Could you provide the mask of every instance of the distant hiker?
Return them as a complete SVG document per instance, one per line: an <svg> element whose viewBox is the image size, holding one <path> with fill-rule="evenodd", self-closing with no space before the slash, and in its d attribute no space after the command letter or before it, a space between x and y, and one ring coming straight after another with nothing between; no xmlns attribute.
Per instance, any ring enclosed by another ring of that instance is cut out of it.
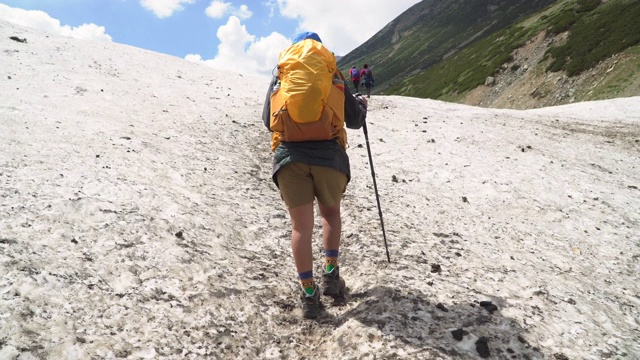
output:
<svg viewBox="0 0 640 360"><path fill-rule="evenodd" d="M293 255L302 289L300 295L304 318L316 318L321 311L320 289L314 280L313 268L312 236L314 225L314 199L318 199L318 207L322 218L325 259L322 274L324 296L344 296L345 281L340 277L338 262L341 232L340 200L350 179L349 159L346 152L347 136L344 126L353 129L361 128L365 122L367 101L361 97L357 100L344 85L345 78L337 67L335 57L323 44L316 33L306 32L298 35L291 46L280 53L277 70L268 90L262 116L264 124L272 133L271 149L274 153L272 177L289 212L292 232L291 241Z"/></svg>
<svg viewBox="0 0 640 360"><path fill-rule="evenodd" d="M361 71L361 75L364 79L364 84L367 91L367 98L370 98L371 87L372 87L374 83L374 79L372 71L369 67L367 63L363 65L363 70Z"/></svg>
<svg viewBox="0 0 640 360"><path fill-rule="evenodd" d="M361 77L360 73L357 67L353 66L349 71L351 81L354 86L356 93L359 92L359 88Z"/></svg>

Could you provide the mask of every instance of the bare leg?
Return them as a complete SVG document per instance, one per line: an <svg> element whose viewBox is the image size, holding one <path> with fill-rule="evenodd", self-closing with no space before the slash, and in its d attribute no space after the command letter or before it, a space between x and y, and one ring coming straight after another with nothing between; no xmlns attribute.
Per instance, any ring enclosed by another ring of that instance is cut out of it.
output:
<svg viewBox="0 0 640 360"><path fill-rule="evenodd" d="M291 243L293 255L298 273L309 271L313 270L312 238L312 234L314 225L313 210L313 203L312 203L289 209L291 221L292 231Z"/></svg>
<svg viewBox="0 0 640 360"><path fill-rule="evenodd" d="M325 250L339 250L341 234L341 224L340 203L338 203L329 207L319 204L319 208L322 219L323 229L323 242Z"/></svg>

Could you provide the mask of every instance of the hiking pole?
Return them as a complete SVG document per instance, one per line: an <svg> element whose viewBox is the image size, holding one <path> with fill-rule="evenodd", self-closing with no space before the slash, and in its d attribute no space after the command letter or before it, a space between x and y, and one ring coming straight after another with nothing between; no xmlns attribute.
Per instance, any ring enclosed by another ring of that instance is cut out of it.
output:
<svg viewBox="0 0 640 360"><path fill-rule="evenodd" d="M387 243L382 213L378 191L377 189L375 173L373 164L372 157L368 135L366 120L363 126L363 128L367 149L370 166L373 180L374 189L376 197L381 226L382 230L387 259L390 264L390 257L388 248Z"/></svg>

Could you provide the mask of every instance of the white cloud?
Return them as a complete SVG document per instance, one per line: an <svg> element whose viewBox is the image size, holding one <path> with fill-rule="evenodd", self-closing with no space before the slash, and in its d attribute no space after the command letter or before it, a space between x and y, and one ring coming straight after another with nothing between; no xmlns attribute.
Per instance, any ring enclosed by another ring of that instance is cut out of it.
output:
<svg viewBox="0 0 640 360"><path fill-rule="evenodd" d="M226 14L229 9L231 5L231 3L226 3L221 1L215 0L216 1L212 1L205 11L206 15L212 18L216 19L221 18Z"/></svg>
<svg viewBox="0 0 640 360"><path fill-rule="evenodd" d="M182 4L193 4L196 0L140 0L141 6L150 11L154 13L158 18L164 18L172 16L174 12L180 11L184 9Z"/></svg>
<svg viewBox="0 0 640 360"><path fill-rule="evenodd" d="M66 25L62 27L60 33L63 35L75 38L90 40L112 41L111 36L105 34L105 28L92 23L88 24L83 24L77 27L72 28Z"/></svg>
<svg viewBox="0 0 640 360"><path fill-rule="evenodd" d="M204 12L210 17L216 19L224 17L227 14L231 14L239 18L244 20L249 18L254 14L249 9L247 5L242 5L238 8L235 8L231 3L225 2L218 0L213 0Z"/></svg>
<svg viewBox="0 0 640 360"><path fill-rule="evenodd" d="M239 9L235 10L234 15L238 16L241 19L246 19L250 18L253 14L249 9L247 5L241 5Z"/></svg>
<svg viewBox="0 0 640 360"><path fill-rule="evenodd" d="M106 34L104 27L93 24L83 24L77 27L73 27L66 25L62 26L59 20L53 18L43 11L33 10L26 10L18 8L13 8L0 3L0 19L2 19L16 24L66 36L75 38L96 41L112 41L111 35Z"/></svg>
<svg viewBox="0 0 640 360"><path fill-rule="evenodd" d="M269 9L269 13L267 17L270 20L274 17L276 8L278 7L277 2L276 0L268 0L262 3L262 5L268 9Z"/></svg>
<svg viewBox="0 0 640 360"><path fill-rule="evenodd" d="M304 0L277 0L281 15L288 18L297 19L299 23L298 31L312 31L318 33L326 46L339 55L344 55L363 43L411 6L421 1L419 0L407 0L379 1L374 3L369 0L353 0L349 1L335 0L312 1ZM322 17L317 14L324 14Z"/></svg>
<svg viewBox="0 0 640 360"><path fill-rule="evenodd" d="M269 75L277 63L279 52L291 44L291 40L281 34L274 32L267 36L256 39L254 35L249 34L239 18L235 16L231 16L226 24L220 27L217 32L217 36L220 41L218 48L218 53L215 58L208 60L204 60L199 54L190 54L185 57L186 60L202 63L217 69L252 75Z"/></svg>
<svg viewBox="0 0 640 360"><path fill-rule="evenodd" d="M266 0L260 4L270 10L269 21L274 16L273 10L278 8L281 16L297 20L299 25L296 31L313 31L318 33L327 47L338 55L344 55L367 40L391 21L420 0L398 0L373 4L368 0L354 0L347 2L339 0L324 0L320 2L304 0ZM217 55L213 59L205 60L198 54L189 54L184 58L190 61L201 63L221 70L262 75L270 75L277 61L279 53L291 44L291 40L279 33L274 32L267 36L257 39L247 31L241 20L253 16L245 4L236 9L233 4L218 0L213 0L205 12L212 18L220 18L228 14L232 14L227 23L218 29L217 36L220 42ZM319 13L326 14L319 18Z"/></svg>

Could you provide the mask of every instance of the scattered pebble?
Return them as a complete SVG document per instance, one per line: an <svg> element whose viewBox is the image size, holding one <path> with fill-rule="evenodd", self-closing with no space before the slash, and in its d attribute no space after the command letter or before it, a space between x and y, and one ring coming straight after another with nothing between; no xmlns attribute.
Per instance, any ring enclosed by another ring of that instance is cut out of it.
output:
<svg viewBox="0 0 640 360"><path fill-rule="evenodd" d="M566 302L572 305L576 305L577 303L574 299L570 298L566 300Z"/></svg>
<svg viewBox="0 0 640 360"><path fill-rule="evenodd" d="M476 351L477 351L481 358L486 358L490 356L490 353L487 339L485 337L481 337L475 342L476 347Z"/></svg>
<svg viewBox="0 0 640 360"><path fill-rule="evenodd" d="M459 329L451 331L453 338L459 341L461 341L463 338L464 334L464 330L462 329Z"/></svg>
<svg viewBox="0 0 640 360"><path fill-rule="evenodd" d="M431 267L431 273L440 273L442 270L441 266L438 264L432 264Z"/></svg>
<svg viewBox="0 0 640 360"><path fill-rule="evenodd" d="M480 304L480 306L486 310L491 314L496 311L498 310L497 306L490 301L481 301Z"/></svg>
<svg viewBox="0 0 640 360"><path fill-rule="evenodd" d="M21 43L26 43L27 41L27 39L25 38L20 38L16 36L11 36L10 39Z"/></svg>
<svg viewBox="0 0 640 360"><path fill-rule="evenodd" d="M449 312L449 311L442 303L438 303L437 305L436 303L436 308L440 309L440 310L445 312Z"/></svg>

